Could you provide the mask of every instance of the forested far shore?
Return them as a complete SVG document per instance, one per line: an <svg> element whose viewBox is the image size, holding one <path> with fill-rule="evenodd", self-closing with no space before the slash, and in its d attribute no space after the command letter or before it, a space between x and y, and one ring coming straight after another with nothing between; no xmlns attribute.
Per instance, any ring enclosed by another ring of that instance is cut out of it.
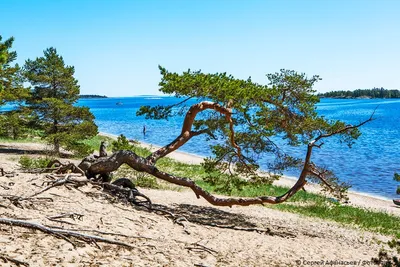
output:
<svg viewBox="0 0 400 267"><path fill-rule="evenodd" d="M82 95L83 94L79 95L79 98L108 98L107 96L103 95L88 94Z"/></svg>
<svg viewBox="0 0 400 267"><path fill-rule="evenodd" d="M353 91L334 91L323 93L318 94L319 97L334 98L400 98L400 91L396 89L395 89L374 88L370 89L357 89Z"/></svg>

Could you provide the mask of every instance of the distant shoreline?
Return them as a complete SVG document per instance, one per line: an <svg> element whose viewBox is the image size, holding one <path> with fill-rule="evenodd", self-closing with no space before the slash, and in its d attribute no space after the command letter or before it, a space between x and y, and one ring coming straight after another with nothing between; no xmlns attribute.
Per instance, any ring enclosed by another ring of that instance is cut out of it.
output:
<svg viewBox="0 0 400 267"><path fill-rule="evenodd" d="M108 98L107 96L103 95L79 95L79 98L81 99L85 99L100 98Z"/></svg>
<svg viewBox="0 0 400 267"><path fill-rule="evenodd" d="M367 96L351 97L344 97L346 96L338 97L333 97L317 96L321 99L346 99L357 100L374 99L400 99L400 98L388 98L372 97Z"/></svg>

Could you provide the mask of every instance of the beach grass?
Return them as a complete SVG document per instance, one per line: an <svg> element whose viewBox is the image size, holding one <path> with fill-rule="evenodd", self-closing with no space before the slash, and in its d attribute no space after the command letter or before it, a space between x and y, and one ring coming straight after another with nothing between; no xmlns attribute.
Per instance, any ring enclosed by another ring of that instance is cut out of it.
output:
<svg viewBox="0 0 400 267"><path fill-rule="evenodd" d="M84 139L83 143L90 146L94 151L98 151L101 143L103 141L109 142L107 143L111 144L114 140L114 139L110 137L102 135L97 135L93 137L85 140Z"/></svg>

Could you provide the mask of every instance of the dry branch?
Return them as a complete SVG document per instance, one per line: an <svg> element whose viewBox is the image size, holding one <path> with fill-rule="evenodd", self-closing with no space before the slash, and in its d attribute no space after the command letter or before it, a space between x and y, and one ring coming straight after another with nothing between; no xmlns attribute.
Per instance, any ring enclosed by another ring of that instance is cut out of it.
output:
<svg viewBox="0 0 400 267"><path fill-rule="evenodd" d="M0 254L0 259L2 259L5 263L10 262L11 262L17 265L18 266L28 266L26 267L30 266L29 263L18 260L5 255Z"/></svg>
<svg viewBox="0 0 400 267"><path fill-rule="evenodd" d="M23 200L28 199L35 197L44 192L54 187L62 185L69 183L72 183L76 185L80 185L85 184L88 182L90 182L85 178L87 177L74 177L69 174L68 174L63 178L61 178L51 182L50 181L51 185L50 185L38 192L37 192L30 196L25 198L23 198Z"/></svg>
<svg viewBox="0 0 400 267"><path fill-rule="evenodd" d="M189 246L185 247L186 249L196 251L204 251L212 255L217 254L217 252L206 247L198 244L194 244L194 246Z"/></svg>
<svg viewBox="0 0 400 267"><path fill-rule="evenodd" d="M123 242L115 240L108 239L101 237L92 235L88 235L73 231L65 230L61 229L57 229L45 226L38 223L35 223L22 220L18 220L7 218L0 218L0 224L3 224L13 226L21 227L38 230L45 233L61 238L72 244L76 248L75 244L67 237L72 237L85 242L88 243L100 242L112 244L126 247L133 248L133 246Z"/></svg>
<svg viewBox="0 0 400 267"><path fill-rule="evenodd" d="M58 215L51 216L47 216L46 218L51 220L54 219L66 218L70 218L74 220L76 219L81 220L84 215L82 214L80 214L73 212L69 213L66 213Z"/></svg>

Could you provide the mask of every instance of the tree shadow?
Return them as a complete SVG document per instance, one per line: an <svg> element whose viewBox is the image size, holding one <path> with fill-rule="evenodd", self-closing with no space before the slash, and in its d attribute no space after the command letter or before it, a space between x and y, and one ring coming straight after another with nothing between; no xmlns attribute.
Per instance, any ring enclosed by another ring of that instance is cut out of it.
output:
<svg viewBox="0 0 400 267"><path fill-rule="evenodd" d="M233 213L221 210L216 208L199 206L187 204L179 204L170 209L172 213L178 214L185 217L189 221L198 224L206 225L213 224L221 226L230 226L234 225L238 227L244 227L253 228L259 226L254 223L249 221L247 217L241 214Z"/></svg>
<svg viewBox="0 0 400 267"><path fill-rule="evenodd" d="M238 231L255 232L272 236L278 236L286 238L295 238L297 235L287 229L283 230L279 226L279 229L273 226L266 227L252 222L250 217L245 215L221 210L217 208L200 206L188 204L178 204L171 206L169 206L158 204L151 205L158 210L162 210L171 213L175 216L175 219L184 217L189 222L200 225L233 230Z"/></svg>
<svg viewBox="0 0 400 267"><path fill-rule="evenodd" d="M50 150L42 149L24 149L8 147L7 145L0 145L0 154L8 154L27 155L34 155L55 156ZM67 158L72 158L73 155L69 153L67 153L61 152L59 156L56 157Z"/></svg>

